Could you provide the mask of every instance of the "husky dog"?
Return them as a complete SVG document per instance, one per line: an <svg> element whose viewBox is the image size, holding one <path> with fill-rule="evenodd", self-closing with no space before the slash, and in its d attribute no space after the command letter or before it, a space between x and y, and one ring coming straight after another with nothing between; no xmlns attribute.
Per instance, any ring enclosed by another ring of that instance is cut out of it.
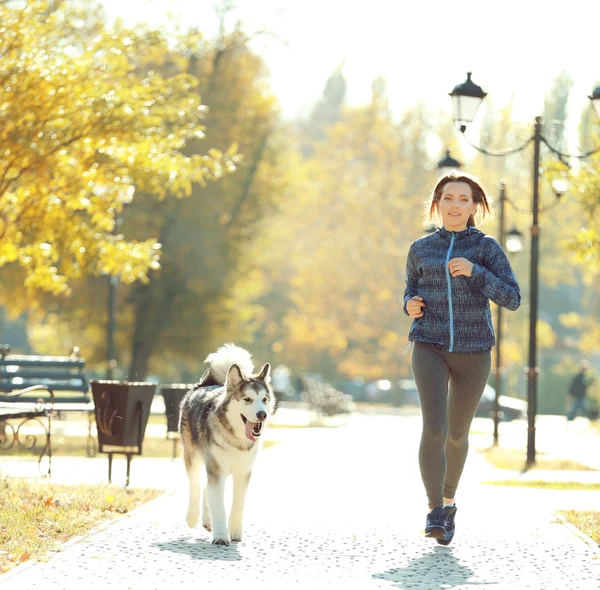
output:
<svg viewBox="0 0 600 590"><path fill-rule="evenodd" d="M238 541L242 540L242 524L245 499L253 465L260 445L259 439L268 416L273 412L274 397L270 384L270 366L267 362L257 375L253 374L254 369L250 352L232 344L225 344L205 359L211 365L195 386L185 395L181 405L179 430L183 446L183 455L189 482L189 503L187 513L187 525L192 528L198 523L201 491L200 474L203 465L206 471L207 481L202 504L202 524L206 530L212 531L212 544L229 545L230 540ZM231 474L233 478L233 503L227 524L224 498L225 480Z"/></svg>

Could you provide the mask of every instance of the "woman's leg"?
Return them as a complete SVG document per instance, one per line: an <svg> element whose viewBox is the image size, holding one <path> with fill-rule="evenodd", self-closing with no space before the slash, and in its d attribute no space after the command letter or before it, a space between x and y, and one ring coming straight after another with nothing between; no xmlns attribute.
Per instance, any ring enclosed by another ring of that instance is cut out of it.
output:
<svg viewBox="0 0 600 590"><path fill-rule="evenodd" d="M418 392L422 411L423 427L419 453L419 462L422 478L427 495L430 509L443 506L442 494L446 469L446 458L444 448L448 431L448 390L449 368L441 354L430 345L416 342L412 356L412 369Z"/></svg>
<svg viewBox="0 0 600 590"><path fill-rule="evenodd" d="M491 365L491 353L471 355L452 353L443 353L450 367L450 379L448 417L449 422L448 435L445 446L447 465L443 495L445 499L449 500L453 499L461 476L468 452L468 437L471 424L489 376Z"/></svg>

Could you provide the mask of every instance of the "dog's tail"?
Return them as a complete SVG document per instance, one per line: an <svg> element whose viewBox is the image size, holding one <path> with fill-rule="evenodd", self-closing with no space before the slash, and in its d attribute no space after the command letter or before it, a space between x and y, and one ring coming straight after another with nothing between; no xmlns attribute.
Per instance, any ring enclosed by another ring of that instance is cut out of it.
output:
<svg viewBox="0 0 600 590"><path fill-rule="evenodd" d="M229 368L236 363L240 369L243 376L247 377L253 374L254 368L251 355L248 351L231 343L227 343L222 346L215 352L209 354L205 361L210 363L210 367L201 379L201 385L224 385Z"/></svg>

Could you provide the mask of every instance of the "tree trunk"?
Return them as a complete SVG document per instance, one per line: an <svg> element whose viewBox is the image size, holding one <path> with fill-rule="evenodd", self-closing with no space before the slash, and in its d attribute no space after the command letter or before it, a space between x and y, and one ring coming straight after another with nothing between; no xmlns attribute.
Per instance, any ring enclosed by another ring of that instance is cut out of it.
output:
<svg viewBox="0 0 600 590"><path fill-rule="evenodd" d="M228 222L225 227L228 229L234 224L241 210L242 206L249 196L251 187L259 165L263 157L264 153L270 133L270 130L265 132L265 133L260 140L255 151L251 167L250 168L245 182L242 188L242 192L238 201L233 208Z"/></svg>
<svg viewBox="0 0 600 590"><path fill-rule="evenodd" d="M155 349L156 344L171 312L175 297L181 281L174 269L169 269L168 259L161 271L162 276L151 273L149 283L135 285L132 294L132 299L135 311L134 330L131 343L131 360L127 378L131 381L141 381L147 377L149 361ZM164 246L177 214L179 207L179 201L173 201L165 217L158 241ZM164 279L167 274L171 275L168 280Z"/></svg>
<svg viewBox="0 0 600 590"><path fill-rule="evenodd" d="M161 334L168 323L178 291L183 287L183 280L174 272L165 267L162 272L167 276L152 280L149 284L138 286L134 295L135 305L135 316L134 333L132 338L131 361L127 379L131 381L142 381L147 377L149 361L156 350L156 346L160 341Z"/></svg>

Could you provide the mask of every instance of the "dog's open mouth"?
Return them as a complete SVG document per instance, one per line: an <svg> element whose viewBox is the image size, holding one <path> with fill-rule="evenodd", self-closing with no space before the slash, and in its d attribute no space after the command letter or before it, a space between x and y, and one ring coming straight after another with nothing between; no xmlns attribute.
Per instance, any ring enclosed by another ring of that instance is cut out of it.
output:
<svg viewBox="0 0 600 590"><path fill-rule="evenodd" d="M254 441L261 435L263 423L261 422L250 422L245 416L241 414L242 419L245 425L245 432L246 436L249 440Z"/></svg>

